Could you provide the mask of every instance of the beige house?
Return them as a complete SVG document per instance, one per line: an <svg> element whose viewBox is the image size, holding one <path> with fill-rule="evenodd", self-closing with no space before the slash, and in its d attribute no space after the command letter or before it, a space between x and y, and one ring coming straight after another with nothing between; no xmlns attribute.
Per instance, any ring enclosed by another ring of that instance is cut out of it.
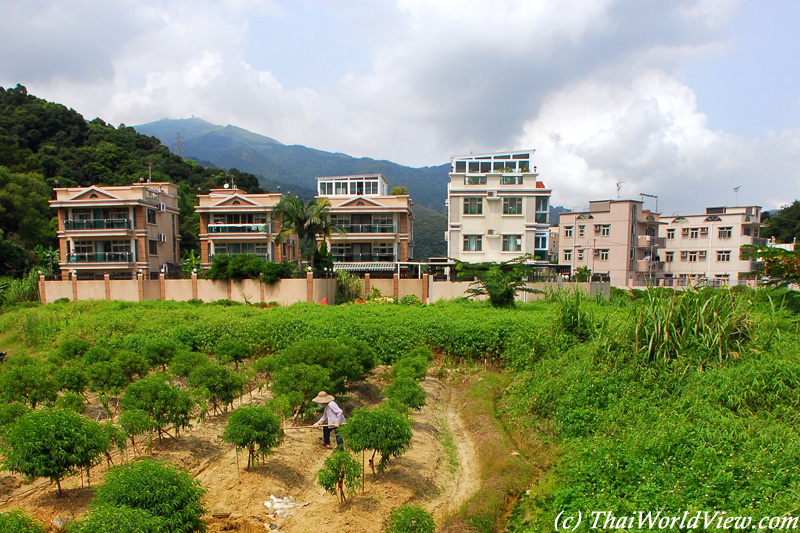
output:
<svg viewBox="0 0 800 533"><path fill-rule="evenodd" d="M659 215L643 209L643 202L634 200L603 200L590 202L587 210L560 213L559 232L559 265L569 265L573 275L580 267L587 267L595 279L609 280L612 285L621 287L654 284L663 273L664 266L662 249L666 241L659 235Z"/></svg>
<svg viewBox="0 0 800 533"><path fill-rule="evenodd" d="M278 262L296 260L297 248L296 239L287 239L279 246L275 246L275 237L280 225L280 220L273 217L273 211L282 198L282 194L249 194L235 188L213 189L206 195L198 195L199 204L196 208L200 219L200 228L199 233L202 269L210 268L211 261L216 254L228 254L233 256L244 253L253 254L267 261Z"/></svg>
<svg viewBox="0 0 800 533"><path fill-rule="evenodd" d="M333 256L335 269L366 272L394 271L397 267L396 263L409 261L413 256L413 230L412 201L408 194L391 195L387 180L380 174L317 177L317 198L327 198L331 204L330 222L345 229L345 236L334 233L329 243L329 250Z"/></svg>
<svg viewBox="0 0 800 533"><path fill-rule="evenodd" d="M740 275L745 276L760 266L755 261L741 258L741 246L746 245L767 245L767 239L760 237L761 222L761 206L736 206L734 207L709 207L704 214L669 217L665 219L666 225L661 228L661 235L665 237L666 245L661 254L661 258L664 262L663 283L668 286L690 285L702 282L717 286L737 283Z"/></svg>
<svg viewBox="0 0 800 533"><path fill-rule="evenodd" d="M479 154L452 157L447 203L448 211L448 228L446 234L448 257L467 262L504 262L525 254L532 254L537 261L546 262L548 251L549 221L549 198L552 191L540 180L532 159L535 150L526 151Z"/></svg>
<svg viewBox="0 0 800 533"><path fill-rule="evenodd" d="M133 279L138 274L155 279L159 274L176 275L180 273L180 259L177 185L170 183L140 183L128 186L55 188L56 199L49 203L57 209L59 246L61 258L60 267L63 279L102 279L106 273L112 279Z"/></svg>

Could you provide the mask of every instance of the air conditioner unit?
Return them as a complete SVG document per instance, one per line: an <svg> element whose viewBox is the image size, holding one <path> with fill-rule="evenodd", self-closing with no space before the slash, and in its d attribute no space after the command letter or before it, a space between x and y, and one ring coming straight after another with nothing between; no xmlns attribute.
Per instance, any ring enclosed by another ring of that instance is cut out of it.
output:
<svg viewBox="0 0 800 533"><path fill-rule="evenodd" d="M166 243L167 241L167 235L162 233L159 233L158 236L158 240L159 242Z"/></svg>
<svg viewBox="0 0 800 533"><path fill-rule="evenodd" d="M594 252L593 250L594 255L598 255L600 254L600 250L598 249L594 249Z"/></svg>
<svg viewBox="0 0 800 533"><path fill-rule="evenodd" d="M497 198L498 196L498 192L496 191L488 191L487 193L487 197L492 198Z"/></svg>
<svg viewBox="0 0 800 533"><path fill-rule="evenodd" d="M494 235L496 230L494 229L488 229L487 232L488 235Z"/></svg>
<svg viewBox="0 0 800 533"><path fill-rule="evenodd" d="M166 212L166 204L162 202L159 202L158 205L158 211L162 212Z"/></svg>

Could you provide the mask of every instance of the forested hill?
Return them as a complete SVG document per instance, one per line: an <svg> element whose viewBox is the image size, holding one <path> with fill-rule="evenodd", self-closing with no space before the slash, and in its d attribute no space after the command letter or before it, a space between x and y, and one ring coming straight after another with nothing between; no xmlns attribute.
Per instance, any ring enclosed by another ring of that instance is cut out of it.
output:
<svg viewBox="0 0 800 533"><path fill-rule="evenodd" d="M79 113L60 104L48 102L27 93L24 86L6 89L0 87L0 275L19 275L33 265L36 256L31 252L38 246L57 247L55 214L49 207L53 187L130 184L151 174L153 181L170 181L179 184L180 200L182 249L198 248L199 223L193 209L197 194L222 185L226 179L226 171L204 167L174 155L156 138L139 134L133 128L122 125L114 127L97 118L88 122ZM233 170L238 187L248 192L261 192L256 176Z"/></svg>
<svg viewBox="0 0 800 533"><path fill-rule="evenodd" d="M285 145L274 139L233 126L219 126L197 118L184 119L166 119L133 127L139 132L157 137L174 152L202 163L207 162L214 166L225 168L235 168L258 175L262 185L274 191L281 184L285 193L287 185L293 193L305 196L304 191L316 191L316 177L323 176L380 173L386 177L391 187L405 186L415 203L441 213L445 212L449 166L449 161L445 164L433 167L412 168L387 161L368 158L357 158L341 153L331 153L299 145Z"/></svg>

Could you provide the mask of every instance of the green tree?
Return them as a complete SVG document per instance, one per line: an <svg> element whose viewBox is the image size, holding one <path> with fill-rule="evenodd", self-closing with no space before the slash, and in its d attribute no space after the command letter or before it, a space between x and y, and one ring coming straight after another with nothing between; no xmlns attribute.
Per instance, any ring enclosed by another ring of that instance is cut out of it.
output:
<svg viewBox="0 0 800 533"><path fill-rule="evenodd" d="M96 489L96 506L101 507L140 509L162 519L165 531L189 533L206 531L207 526L201 517L206 511L202 503L202 498L205 491L197 480L193 479L188 473L179 471L172 465L147 459L113 468L106 474L103 485Z"/></svg>
<svg viewBox="0 0 800 533"><path fill-rule="evenodd" d="M389 517L387 526L384 533L435 533L436 529L436 525L432 515L421 506L406 504L392 511Z"/></svg>
<svg viewBox="0 0 800 533"><path fill-rule="evenodd" d="M259 456L265 456L271 453L283 440L283 430L280 419L267 407L251 406L243 406L235 410L228 418L223 435L223 440L232 444L239 448L246 448L248 452L248 469L254 462Z"/></svg>
<svg viewBox="0 0 800 533"><path fill-rule="evenodd" d="M372 450L373 452L370 464L374 465L375 455L379 452L381 456L377 471L383 472L392 458L402 455L410 446L412 437L411 422L400 413L388 407L380 406L375 408L361 409L356 409L347 423L338 429L349 449L356 451Z"/></svg>
<svg viewBox="0 0 800 533"><path fill-rule="evenodd" d="M71 411L45 408L40 410L32 410L19 418L6 435L5 440L7 447L3 467L11 471L21 473L31 477L46 477L57 484L59 496L62 494L61 481L65 476L93 465L101 454L108 449L109 443L100 425L89 419Z"/></svg>
<svg viewBox="0 0 800 533"><path fill-rule="evenodd" d="M53 378L60 390L73 392L83 394L89 381L85 367L81 364L68 364L57 369L53 374Z"/></svg>
<svg viewBox="0 0 800 533"><path fill-rule="evenodd" d="M418 381L411 377L402 376L394 379L386 388L383 393L387 397L393 399L410 408L419 409L426 404L426 395L424 390L420 385Z"/></svg>
<svg viewBox="0 0 800 533"><path fill-rule="evenodd" d="M275 241L276 245L280 245L288 238L297 236L299 249L298 258L298 268L302 268L302 255L310 256L312 269L314 265L313 251L317 249L316 241L317 237L325 241L329 240L334 232L341 235L345 234L344 229L330 222L330 214L331 204L327 198L312 199L307 203L296 197L284 196L275 208L273 212L276 219L280 219L280 224Z"/></svg>
<svg viewBox="0 0 800 533"><path fill-rule="evenodd" d="M22 403L18 402L12 402L8 403L0 403L0 441L3 437L3 436L17 420L29 411L29 408Z"/></svg>
<svg viewBox="0 0 800 533"><path fill-rule="evenodd" d="M325 460L324 467L316 473L318 484L327 492L335 496L338 495L341 504L346 503L346 494L353 495L358 487L361 486L362 469L360 464L351 455L345 448L337 448L330 457Z"/></svg>
<svg viewBox="0 0 800 533"><path fill-rule="evenodd" d="M574 282L586 282L590 281L591 277L591 270L585 265L580 267L575 271L574 278Z"/></svg>
<svg viewBox="0 0 800 533"><path fill-rule="evenodd" d="M238 371L238 364L248 358L252 356L253 348L247 342L240 339L229 339L218 342L215 351L221 362L226 363L234 362L236 371Z"/></svg>
<svg viewBox="0 0 800 533"><path fill-rule="evenodd" d="M309 365L302 363L298 363L280 369L274 373L271 388L274 396L288 396L295 405L302 405L313 399L320 390L333 390L330 375L328 370L319 365Z"/></svg>
<svg viewBox="0 0 800 533"><path fill-rule="evenodd" d="M474 280L471 287L465 291L470 297L487 296L492 307L514 307L516 292L537 292L535 289L527 288L527 278L532 268L525 263L533 258L528 254L511 260L499 263L479 263L473 264L455 260L455 267L457 274L457 280L461 281Z"/></svg>
<svg viewBox="0 0 800 533"><path fill-rule="evenodd" d="M40 402L55 402L57 395L57 385L50 375L47 369L34 362L25 361L15 364L7 364L5 369L0 374L0 400L7 402L16 401L27 403L34 409Z"/></svg>
<svg viewBox="0 0 800 533"><path fill-rule="evenodd" d="M139 410L147 413L160 438L165 427L172 423L178 433L181 428L189 426L190 420L190 413L194 403L188 393L169 382L164 374L153 374L128 386L120 401L120 410Z"/></svg>
<svg viewBox="0 0 800 533"><path fill-rule="evenodd" d="M177 351L178 346L171 341L159 339L149 339L144 346L143 354L152 367L161 366L163 371L166 371L166 367L170 362Z"/></svg>
<svg viewBox="0 0 800 533"><path fill-rule="evenodd" d="M407 355L395 363L392 367L392 375L399 377L407 377L416 380L422 380L427 375L428 361L423 355Z"/></svg>
<svg viewBox="0 0 800 533"><path fill-rule="evenodd" d="M800 236L800 201L796 200L791 204L765 218L766 227L762 230L761 235L767 238L774 237L777 243L791 243Z"/></svg>
<svg viewBox="0 0 800 533"><path fill-rule="evenodd" d="M189 375L188 380L189 386L201 389L205 392L208 399L212 404L213 412L217 411L218 405L224 405L226 411L229 404L242 393L246 381L245 377L235 373L223 366L215 363L207 363L196 367Z"/></svg>
<svg viewBox="0 0 800 533"><path fill-rule="evenodd" d="M742 259L748 259L761 262L763 266L749 275L756 276L768 276L770 284L783 286L800 283L800 250L791 251L776 247L764 246L754 246L744 245L742 249Z"/></svg>

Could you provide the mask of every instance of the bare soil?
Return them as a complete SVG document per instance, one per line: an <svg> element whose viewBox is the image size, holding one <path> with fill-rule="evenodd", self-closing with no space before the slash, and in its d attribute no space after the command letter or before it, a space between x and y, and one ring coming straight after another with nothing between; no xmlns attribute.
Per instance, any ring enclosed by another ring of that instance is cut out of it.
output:
<svg viewBox="0 0 800 533"><path fill-rule="evenodd" d="M422 384L427 393L427 405L413 415L413 437L411 449L393 461L385 473L373 477L366 463L366 486L341 506L335 496L325 493L316 483L315 474L332 451L323 447L320 429L287 429L284 443L261 464L247 470L247 453L238 452L221 438L225 423L225 414L210 416L175 439L155 440L149 450L144 449L146 438L136 442L139 451L150 457L169 460L192 474L208 491L205 498L209 531L276 531L288 533L319 532L381 532L392 510L406 503L419 504L432 512L438 523L448 514L453 512L480 488L474 445L459 415L461 393L460 388L428 376ZM21 508L50 524L55 516L74 518L85 514L94 492L79 475L61 481L65 496L58 498L55 484L40 479L28 484L22 476L0 471L0 511ZM342 406L347 413L358 407L378 403L381 384L377 379L357 388ZM458 468L454 471L443 447L441 436L443 426L451 432L457 448ZM262 403L268 398L267 391L254 391L243 396L236 404ZM279 499L289 498L297 505L275 511L264 504ZM107 469L105 462L92 470L91 486L99 485ZM115 463L134 458L130 446L126 458L114 455Z"/></svg>

